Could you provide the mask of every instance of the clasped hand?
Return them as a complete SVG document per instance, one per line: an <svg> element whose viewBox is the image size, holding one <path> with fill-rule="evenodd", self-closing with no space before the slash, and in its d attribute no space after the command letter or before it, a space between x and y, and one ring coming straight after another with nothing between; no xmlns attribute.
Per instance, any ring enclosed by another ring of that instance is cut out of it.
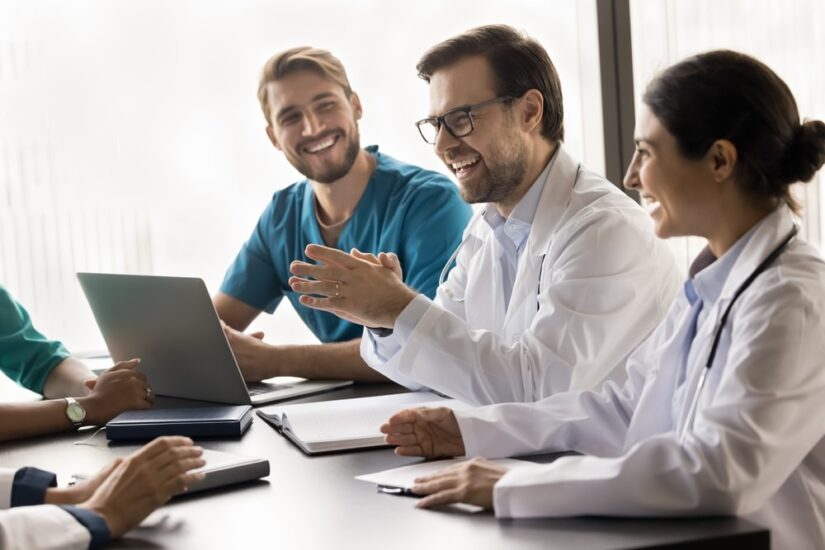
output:
<svg viewBox="0 0 825 550"><path fill-rule="evenodd" d="M292 262L290 269L294 276L289 279L291 290L303 294L299 301L307 307L329 312L351 322L372 327L393 328L396 318L417 294L403 283L400 262L395 254L382 252L377 256L360 252L354 249L348 254L339 250L318 245L308 245L305 250L307 257L319 263L315 264L299 261Z"/></svg>

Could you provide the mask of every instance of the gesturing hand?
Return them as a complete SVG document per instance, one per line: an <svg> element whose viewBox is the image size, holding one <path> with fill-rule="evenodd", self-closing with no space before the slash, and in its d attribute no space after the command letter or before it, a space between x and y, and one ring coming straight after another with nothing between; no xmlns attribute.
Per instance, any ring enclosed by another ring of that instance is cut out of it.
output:
<svg viewBox="0 0 825 550"><path fill-rule="evenodd" d="M312 264L300 261L292 262L290 269L294 276L289 279L291 290L303 294L299 301L308 307L332 313L348 321L372 327L393 328L396 318L416 295L414 291L405 286L400 277L400 264L396 256L387 254L376 256L355 251L351 254L319 245L307 245L306 256L320 263Z"/></svg>
<svg viewBox="0 0 825 550"><path fill-rule="evenodd" d="M459 502L480 506L486 509L493 509L493 489L498 480L506 474L507 469L480 458L471 460L417 479L411 489L415 493L421 495L429 495L419 501L416 506L420 508L425 508Z"/></svg>
<svg viewBox="0 0 825 550"><path fill-rule="evenodd" d="M458 424L452 410L446 407L432 408L422 408L402 410L391 417L385 424L380 427L380 431L386 435L385 440L388 444L398 446L395 450L396 454L404 456L423 456L429 458L460 456L466 452Z"/></svg>

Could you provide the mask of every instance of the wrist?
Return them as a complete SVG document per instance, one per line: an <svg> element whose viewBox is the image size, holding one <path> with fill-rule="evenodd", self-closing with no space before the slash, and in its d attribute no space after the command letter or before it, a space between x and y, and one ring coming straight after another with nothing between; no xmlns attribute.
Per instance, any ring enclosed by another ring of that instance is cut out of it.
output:
<svg viewBox="0 0 825 550"><path fill-rule="evenodd" d="M95 397L90 395L88 396L80 397L76 398L77 403L81 405L85 411L86 414L82 424L85 426L94 425L101 425L102 418L100 417L99 404L98 400L94 398Z"/></svg>
<svg viewBox="0 0 825 550"><path fill-rule="evenodd" d="M119 538L123 533L122 528L115 519L113 514L103 506L90 502L91 499L77 505L77 507L92 512L101 518L106 525L112 538Z"/></svg>
<svg viewBox="0 0 825 550"><path fill-rule="evenodd" d="M397 297L396 297L388 303L386 308L387 316L384 321L380 326L389 329L393 329L398 318L410 303L417 297L417 293L405 286L403 293L399 293Z"/></svg>
<svg viewBox="0 0 825 550"><path fill-rule="evenodd" d="M63 504L78 504L84 500L84 496L78 488L74 487L67 487L63 488L53 487L47 489L44 498L44 504L62 505Z"/></svg>

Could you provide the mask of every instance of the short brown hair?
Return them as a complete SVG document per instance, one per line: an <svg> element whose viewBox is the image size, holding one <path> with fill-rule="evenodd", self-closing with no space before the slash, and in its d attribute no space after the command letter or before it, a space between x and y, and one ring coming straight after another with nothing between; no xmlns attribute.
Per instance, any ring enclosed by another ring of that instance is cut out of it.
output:
<svg viewBox="0 0 825 550"><path fill-rule="evenodd" d="M274 55L265 63L260 76L258 90L258 98L265 117L270 123L268 101L267 84L277 81L291 74L305 70L312 71L335 82L343 88L348 98L352 92L346 72L341 62L327 50L304 46L289 49Z"/></svg>
<svg viewBox="0 0 825 550"><path fill-rule="evenodd" d="M487 60L495 76L496 95L519 97L532 88L542 93L544 105L542 123L542 135L552 141L563 141L564 136L562 92L559 78L555 68L546 51L539 43L525 34L507 25L490 25L475 28L435 45L426 52L416 66L420 78L428 82L434 73L467 57L481 55Z"/></svg>

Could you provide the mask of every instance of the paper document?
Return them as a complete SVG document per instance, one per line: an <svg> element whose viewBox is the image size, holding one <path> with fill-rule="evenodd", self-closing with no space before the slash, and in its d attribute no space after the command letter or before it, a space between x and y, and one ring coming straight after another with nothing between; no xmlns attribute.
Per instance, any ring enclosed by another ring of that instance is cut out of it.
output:
<svg viewBox="0 0 825 550"><path fill-rule="evenodd" d="M356 479L386 486L408 489L412 487L415 479L465 462L470 459L464 458L430 461L423 461L410 465L369 474L360 475L355 477ZM535 463L516 459L507 458L503 459L490 460L495 464L510 469L521 466L530 465L535 465Z"/></svg>
<svg viewBox="0 0 825 550"><path fill-rule="evenodd" d="M444 398L429 392L410 392L381 396L276 406L257 411L258 415L309 454L341 450L385 446L384 439L378 428L395 413L408 407L448 407L456 410L470 407L456 400Z"/></svg>

